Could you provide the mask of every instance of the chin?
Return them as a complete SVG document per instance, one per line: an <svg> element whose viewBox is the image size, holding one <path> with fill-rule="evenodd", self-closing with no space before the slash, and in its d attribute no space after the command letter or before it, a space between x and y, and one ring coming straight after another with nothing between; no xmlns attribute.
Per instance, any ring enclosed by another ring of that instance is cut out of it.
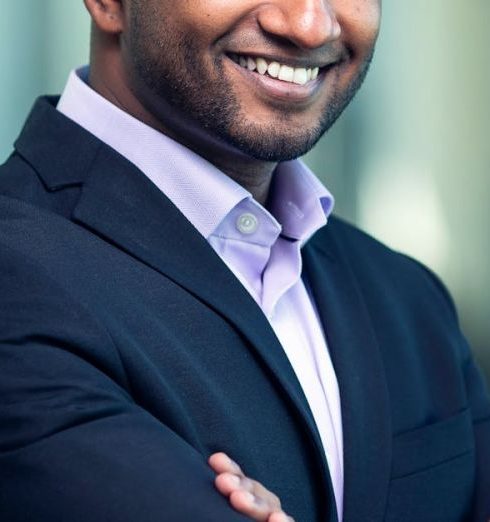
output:
<svg viewBox="0 0 490 522"><path fill-rule="evenodd" d="M302 156L311 150L321 137L327 130L320 125L309 129L305 129L292 131L290 129L279 132L277 127L269 124L265 128L251 124L243 128L237 129L233 132L220 133L220 137L247 155L261 161L275 162L279 162L292 160Z"/></svg>

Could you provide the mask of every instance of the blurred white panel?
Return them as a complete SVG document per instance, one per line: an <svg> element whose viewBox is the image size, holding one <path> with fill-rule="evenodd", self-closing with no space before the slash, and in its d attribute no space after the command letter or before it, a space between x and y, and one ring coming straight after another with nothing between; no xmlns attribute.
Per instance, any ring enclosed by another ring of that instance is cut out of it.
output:
<svg viewBox="0 0 490 522"><path fill-rule="evenodd" d="M359 192L359 218L368 229L375 230L378 238L396 249L410 254L440 272L447 268L449 262L450 244L450 233L440 194L433 180L432 173L418 165L411 166L407 164L387 164L379 163L369 174L367 171L360 183Z"/></svg>

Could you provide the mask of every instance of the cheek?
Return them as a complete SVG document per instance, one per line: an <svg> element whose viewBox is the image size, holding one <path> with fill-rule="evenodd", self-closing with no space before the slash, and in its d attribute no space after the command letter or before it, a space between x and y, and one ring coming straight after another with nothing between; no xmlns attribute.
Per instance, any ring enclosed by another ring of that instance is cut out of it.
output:
<svg viewBox="0 0 490 522"><path fill-rule="evenodd" d="M244 0L240 1L232 0L178 0L179 19L187 30L204 35L211 38L230 30L234 23L242 17L256 0Z"/></svg>
<svg viewBox="0 0 490 522"><path fill-rule="evenodd" d="M376 41L379 31L381 15L381 0L333 0L332 5L337 15L339 22L343 29L345 42L355 54L364 56L369 54Z"/></svg>

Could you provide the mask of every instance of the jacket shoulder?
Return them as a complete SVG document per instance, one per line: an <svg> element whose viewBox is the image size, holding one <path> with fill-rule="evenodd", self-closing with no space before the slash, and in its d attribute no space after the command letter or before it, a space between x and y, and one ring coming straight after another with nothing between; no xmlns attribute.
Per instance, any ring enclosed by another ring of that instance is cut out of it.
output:
<svg viewBox="0 0 490 522"><path fill-rule="evenodd" d="M368 286L383 288L387 291L393 291L395 295L402 296L409 299L415 303L421 299L437 305L451 322L457 321L457 314L454 302L444 283L431 269L411 256L393 249L363 230L339 217L333 215L329 220L329 224L312 239L315 247L332 252L333 250L347 262L361 286Z"/></svg>

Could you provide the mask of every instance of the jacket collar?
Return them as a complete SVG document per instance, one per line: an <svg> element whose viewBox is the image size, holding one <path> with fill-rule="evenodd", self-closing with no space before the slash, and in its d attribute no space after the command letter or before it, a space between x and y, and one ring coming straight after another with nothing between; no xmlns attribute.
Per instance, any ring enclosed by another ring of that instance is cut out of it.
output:
<svg viewBox="0 0 490 522"><path fill-rule="evenodd" d="M83 182L98 150L102 144L98 139L58 112L55 108L59 97L44 97L37 100L25 123L21 133L14 145L16 150L37 172L48 190L54 191Z"/></svg>

